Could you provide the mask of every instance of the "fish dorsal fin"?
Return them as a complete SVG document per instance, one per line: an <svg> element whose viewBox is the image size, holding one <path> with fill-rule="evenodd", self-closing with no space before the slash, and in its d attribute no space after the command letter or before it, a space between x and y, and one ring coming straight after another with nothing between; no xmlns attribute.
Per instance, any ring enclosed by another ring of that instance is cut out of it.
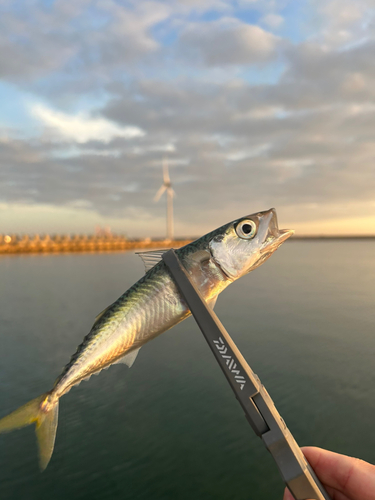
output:
<svg viewBox="0 0 375 500"><path fill-rule="evenodd" d="M132 351L124 356L120 358L112 364L117 364L121 363L125 364L130 368L131 368L139 352L140 348L137 349Z"/></svg>
<svg viewBox="0 0 375 500"><path fill-rule="evenodd" d="M170 249L164 249L162 250L155 250L144 252L136 252L136 254L140 256L145 266L145 272L146 272L156 265L156 264L162 260L162 255Z"/></svg>

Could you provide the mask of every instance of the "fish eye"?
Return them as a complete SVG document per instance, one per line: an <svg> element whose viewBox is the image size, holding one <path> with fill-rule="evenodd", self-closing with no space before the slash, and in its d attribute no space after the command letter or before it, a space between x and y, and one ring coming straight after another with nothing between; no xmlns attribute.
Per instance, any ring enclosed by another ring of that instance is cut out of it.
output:
<svg viewBox="0 0 375 500"><path fill-rule="evenodd" d="M249 239L253 238L256 232L256 225L254 221L250 220L242 220L236 227L236 232L239 237L243 239Z"/></svg>

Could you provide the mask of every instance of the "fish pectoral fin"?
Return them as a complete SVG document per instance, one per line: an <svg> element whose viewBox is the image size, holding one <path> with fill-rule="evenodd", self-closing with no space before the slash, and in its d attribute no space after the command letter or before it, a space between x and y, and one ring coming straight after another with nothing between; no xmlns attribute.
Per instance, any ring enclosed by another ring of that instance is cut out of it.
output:
<svg viewBox="0 0 375 500"><path fill-rule="evenodd" d="M207 305L213 310L215 306L217 301L218 295L216 296L211 299L207 301Z"/></svg>
<svg viewBox="0 0 375 500"><path fill-rule="evenodd" d="M112 364L118 364L122 363L125 364L130 368L131 368L139 352L140 348L137 349L132 351L124 356L120 358Z"/></svg>
<svg viewBox="0 0 375 500"><path fill-rule="evenodd" d="M155 250L144 252L136 252L137 255L139 255L143 262L145 267L145 272L146 272L156 265L156 264L162 260L162 255L170 249L164 249L162 250Z"/></svg>

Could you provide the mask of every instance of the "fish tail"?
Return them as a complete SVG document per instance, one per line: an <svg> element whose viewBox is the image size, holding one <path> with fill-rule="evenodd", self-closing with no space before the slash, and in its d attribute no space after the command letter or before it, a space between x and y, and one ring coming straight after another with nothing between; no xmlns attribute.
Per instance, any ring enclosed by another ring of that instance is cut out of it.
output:
<svg viewBox="0 0 375 500"><path fill-rule="evenodd" d="M35 429L37 437L39 452L39 463L42 471L46 468L50 460L53 451L55 439L58 420L58 400L51 397L50 393L45 393L22 406L0 420L0 433L7 432L35 423Z"/></svg>

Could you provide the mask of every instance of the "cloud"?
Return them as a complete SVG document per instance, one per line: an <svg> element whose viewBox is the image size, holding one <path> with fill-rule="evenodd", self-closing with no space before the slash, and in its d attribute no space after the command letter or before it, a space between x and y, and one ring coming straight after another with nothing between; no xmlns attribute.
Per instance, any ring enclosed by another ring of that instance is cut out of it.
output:
<svg viewBox="0 0 375 500"><path fill-rule="evenodd" d="M51 128L59 134L63 138L80 143L84 143L93 140L101 141L107 143L115 137L122 137L126 139L131 139L144 136L145 132L138 127L132 126L119 126L103 118L93 118L84 113L80 113L76 115L71 115L51 109L41 104L35 104L31 106L31 113L47 127Z"/></svg>
<svg viewBox="0 0 375 500"><path fill-rule="evenodd" d="M270 27L271 28L277 28L283 24L284 20L284 19L281 15L273 13L268 13L270 14L265 15L261 20L262 23Z"/></svg>
<svg viewBox="0 0 375 500"><path fill-rule="evenodd" d="M192 59L198 56L206 65L211 66L254 64L270 60L276 53L276 47L279 39L272 34L255 25L250 25L233 18L223 18L207 23L190 23L183 31L180 38L180 51Z"/></svg>
<svg viewBox="0 0 375 500"><path fill-rule="evenodd" d="M22 78L31 79L46 75L64 66L77 51L76 37L71 36L67 27L72 20L79 15L84 6L82 1L76 1L74 8L69 9L63 8L62 2L56 2L56 6L49 11L38 4L30 4L16 5L11 2L5 2L0 7L0 78L17 80Z"/></svg>
<svg viewBox="0 0 375 500"><path fill-rule="evenodd" d="M0 5L0 77L23 84L27 81L34 81L58 71L68 72L71 78L84 77L85 69L89 68L96 74L96 78L105 79L104 68L116 69L125 63L131 63L142 57L154 52L160 47L152 32L152 28L169 16L170 10L164 2L151 1L118 3L112 0L100 1L77 0L70 5L62 1L53 2L48 8L41 2L23 2Z"/></svg>
<svg viewBox="0 0 375 500"><path fill-rule="evenodd" d="M321 28L315 35L315 38L319 38L324 41L325 45L332 48L339 47L345 44L349 44L356 41L369 34L369 27L373 26L375 13L373 0L357 0L354 2L350 0L314 0L313 5L316 5L316 14L321 16L322 23Z"/></svg>

